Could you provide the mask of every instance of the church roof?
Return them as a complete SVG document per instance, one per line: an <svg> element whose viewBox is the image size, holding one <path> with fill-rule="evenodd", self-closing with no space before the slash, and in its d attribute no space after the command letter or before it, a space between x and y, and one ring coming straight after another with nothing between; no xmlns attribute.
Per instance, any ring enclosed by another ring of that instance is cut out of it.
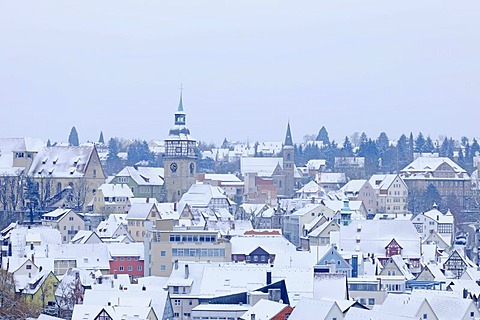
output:
<svg viewBox="0 0 480 320"><path fill-rule="evenodd" d="M290 125L288 122L287 126L287 130L286 134L285 141L284 145L287 146L293 146L293 143L291 133Z"/></svg>

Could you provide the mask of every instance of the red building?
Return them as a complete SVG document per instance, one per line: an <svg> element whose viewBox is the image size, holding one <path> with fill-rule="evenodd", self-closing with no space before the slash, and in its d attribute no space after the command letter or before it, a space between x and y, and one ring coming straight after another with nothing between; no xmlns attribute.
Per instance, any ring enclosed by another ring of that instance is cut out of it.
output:
<svg viewBox="0 0 480 320"><path fill-rule="evenodd" d="M128 244L118 243L113 243L108 245L110 257L109 263L110 267L110 274L127 274L133 278L144 277L144 243L132 243Z"/></svg>

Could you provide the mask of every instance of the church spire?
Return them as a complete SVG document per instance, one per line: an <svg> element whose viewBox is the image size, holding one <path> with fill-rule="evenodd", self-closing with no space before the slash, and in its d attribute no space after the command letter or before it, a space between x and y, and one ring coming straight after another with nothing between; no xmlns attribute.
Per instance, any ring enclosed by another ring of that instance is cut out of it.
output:
<svg viewBox="0 0 480 320"><path fill-rule="evenodd" d="M183 98L182 100L183 94L183 86L181 86L180 93L180 99L178 107L178 112L184 112L183 105Z"/></svg>
<svg viewBox="0 0 480 320"><path fill-rule="evenodd" d="M291 133L289 121L287 125L287 130L286 134L285 141L284 145L287 146L293 146L293 143Z"/></svg>

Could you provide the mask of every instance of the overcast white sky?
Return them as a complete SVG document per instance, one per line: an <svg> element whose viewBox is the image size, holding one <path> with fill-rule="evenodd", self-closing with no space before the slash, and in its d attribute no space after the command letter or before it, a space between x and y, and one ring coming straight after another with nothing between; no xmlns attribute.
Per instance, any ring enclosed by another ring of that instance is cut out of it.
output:
<svg viewBox="0 0 480 320"><path fill-rule="evenodd" d="M106 139L115 136L127 138L162 139L167 136L178 102L180 82L184 87L184 104L192 135L199 140L220 143L225 136L230 140L283 140L287 121L291 122L294 142L301 142L304 135L317 132L323 124L337 142L356 131L375 137L384 130L391 139L408 132L429 134L434 138L444 134L455 138L479 136L480 110L480 1L407 0L403 1L368 0L323 1L187 1L89 0L75 1L53 0L0 1L0 100L1 116L0 137L32 136L54 141L66 140L71 127L76 125L81 141L97 140L102 129Z"/></svg>

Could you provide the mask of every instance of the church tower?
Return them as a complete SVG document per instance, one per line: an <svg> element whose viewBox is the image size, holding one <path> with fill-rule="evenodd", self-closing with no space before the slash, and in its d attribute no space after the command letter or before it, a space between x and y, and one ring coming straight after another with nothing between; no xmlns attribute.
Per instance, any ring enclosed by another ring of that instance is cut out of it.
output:
<svg viewBox="0 0 480 320"><path fill-rule="evenodd" d="M183 108L182 93L181 91L178 109L175 115L175 123L168 136L165 140L164 167L164 184L166 191L166 202L175 202L179 201L183 194L188 191L191 185L195 184L196 163L197 157L195 152L196 146L196 140L190 136L190 132L186 125L186 114Z"/></svg>
<svg viewBox="0 0 480 320"><path fill-rule="evenodd" d="M286 135L284 144L283 149L283 172L285 177L284 188L284 196L288 197L292 197L294 194L294 172L295 168L294 159L294 148L291 133L290 125L288 122Z"/></svg>

